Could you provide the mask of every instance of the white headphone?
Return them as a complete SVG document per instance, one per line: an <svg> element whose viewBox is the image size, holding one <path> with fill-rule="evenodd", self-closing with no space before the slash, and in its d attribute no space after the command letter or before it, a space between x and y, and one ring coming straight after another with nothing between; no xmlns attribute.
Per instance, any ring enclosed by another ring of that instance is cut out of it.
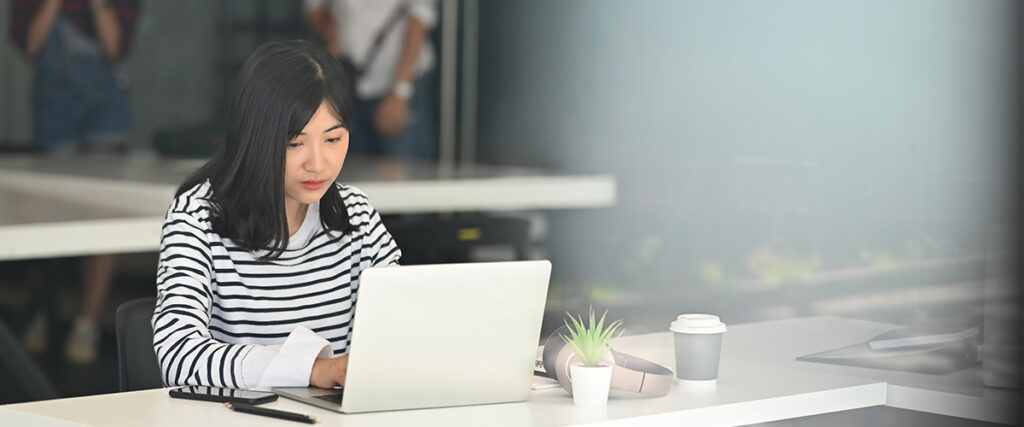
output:
<svg viewBox="0 0 1024 427"><path fill-rule="evenodd" d="M602 361L613 365L611 388L629 391L652 397L663 396L669 394L673 381L673 372L668 368L647 360L611 349ZM545 370L550 377L557 379L562 387L572 395L572 389L571 377L569 366L579 360L570 346L561 338L560 334L568 334L568 328L563 326L551 333L545 343L542 359Z"/></svg>

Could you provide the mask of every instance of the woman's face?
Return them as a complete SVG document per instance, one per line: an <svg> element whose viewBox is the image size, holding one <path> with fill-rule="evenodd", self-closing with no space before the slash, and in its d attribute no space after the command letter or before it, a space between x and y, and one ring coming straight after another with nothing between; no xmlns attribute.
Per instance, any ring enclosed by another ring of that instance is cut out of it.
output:
<svg viewBox="0 0 1024 427"><path fill-rule="evenodd" d="M349 143L349 131L345 129L326 103L322 103L318 109L299 135L289 141L286 150L285 181L285 196L286 204L295 207L316 202L329 190L339 174L345 160Z"/></svg>

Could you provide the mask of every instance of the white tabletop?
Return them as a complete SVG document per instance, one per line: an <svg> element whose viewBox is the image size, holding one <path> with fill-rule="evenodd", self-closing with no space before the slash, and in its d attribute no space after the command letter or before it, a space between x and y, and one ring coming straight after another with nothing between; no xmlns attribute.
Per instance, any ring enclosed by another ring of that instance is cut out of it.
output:
<svg viewBox="0 0 1024 427"><path fill-rule="evenodd" d="M656 398L640 398L625 392L613 392L606 408L578 408L573 405L571 395L560 389L533 391L528 402L349 415L339 414L282 398L265 406L320 417L322 425L367 426L386 425L455 426L550 426L597 423L613 424L643 422L710 425L741 425L881 405L885 402L885 384L878 381L783 368L745 361L728 359L722 361L721 373L717 389L696 391L675 387L668 397ZM168 398L166 389L160 389L0 406L0 424L11 425L24 421L32 424L46 420L55 424L78 423L89 425L131 426L142 425L176 427L230 425L244 421L245 425L294 425L289 422L231 412L219 404ZM624 337L617 348L663 363L671 362L670 336L665 334Z"/></svg>
<svg viewBox="0 0 1024 427"><path fill-rule="evenodd" d="M343 415L282 398L266 407L319 416L323 425L470 425L547 426L581 424L621 425L681 425L689 423L701 425L744 425L883 405L992 422L1012 422L1012 411L1019 407L1021 391L990 389L972 380L974 368L942 377L794 361L797 356L858 342L895 325L834 317L811 317L731 326L725 336L718 386L711 390L696 390L675 386L669 395L661 398L641 398L626 392L613 391L606 408L576 408L567 392L560 389L533 391L528 402L421 410ZM292 425L288 422L231 412L217 404L168 398L166 388L0 406L0 425L65 425L72 423L91 425L216 426L244 422L248 425ZM672 337L668 332L624 337L615 348L672 367Z"/></svg>
<svg viewBox="0 0 1024 427"><path fill-rule="evenodd" d="M613 391L606 408L575 408L569 395L559 388L531 392L529 402L350 415L338 414L282 398L267 407L317 415L325 425L523 425L538 426L584 424L619 425L657 424L742 425L884 405L932 413L995 422L1012 422L1021 398L1021 391L986 388L977 379L977 368L938 376L795 361L795 357L860 342L897 325L825 316L737 325L730 325L725 337L718 385L714 390L697 390L674 386L668 397L640 398L628 393ZM69 423L108 425L204 426L240 422L243 416L247 425L291 425L283 421L229 412L216 404L169 398L163 389L0 406L0 425L65 425ZM616 345L619 350L672 367L672 338L668 332L625 337Z"/></svg>
<svg viewBox="0 0 1024 427"><path fill-rule="evenodd" d="M165 159L144 155L128 157L95 157L72 159L41 158L26 156L0 156L0 260L52 257L157 250L162 219L177 187L203 161ZM530 169L476 165L443 170L430 164L352 158L348 160L342 174L341 181L357 186L369 195L372 203L382 213L540 210L608 207L615 204L615 179L605 175L569 175Z"/></svg>
<svg viewBox="0 0 1024 427"><path fill-rule="evenodd" d="M987 387L981 381L981 367L974 367L943 375L935 375L811 362L797 361L797 357L864 342L881 333L901 327L897 325L829 316L821 316L754 323L730 328L723 345L723 357L754 361L779 367L884 381L887 385L887 406L918 411L1000 423L1013 423L1019 416L1022 396L1021 390Z"/></svg>

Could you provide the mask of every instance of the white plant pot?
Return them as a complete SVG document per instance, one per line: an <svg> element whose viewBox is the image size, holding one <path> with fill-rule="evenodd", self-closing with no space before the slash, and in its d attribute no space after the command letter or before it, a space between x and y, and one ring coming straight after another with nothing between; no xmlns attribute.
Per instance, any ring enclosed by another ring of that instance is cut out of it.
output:
<svg viewBox="0 0 1024 427"><path fill-rule="evenodd" d="M581 363L573 363L570 367L570 376L572 384L574 405L584 407L602 407L607 405L612 371L613 367L610 365L604 365L593 367L586 366Z"/></svg>

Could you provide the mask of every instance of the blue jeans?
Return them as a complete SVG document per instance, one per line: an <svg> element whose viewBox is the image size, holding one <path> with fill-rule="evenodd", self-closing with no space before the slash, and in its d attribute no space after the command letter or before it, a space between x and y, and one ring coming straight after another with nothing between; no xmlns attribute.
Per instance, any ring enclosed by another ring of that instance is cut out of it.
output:
<svg viewBox="0 0 1024 427"><path fill-rule="evenodd" d="M131 123L130 100L125 80L120 82L115 71L103 56L100 45L81 33L62 16L58 16L52 33L37 58L32 96L33 129L35 142L44 151L58 151L77 148L82 145L97 146L123 145L128 142Z"/></svg>
<svg viewBox="0 0 1024 427"><path fill-rule="evenodd" d="M414 85L414 93L410 100L406 127L403 133L394 138L385 137L378 132L374 123L378 107L383 97L356 101L356 119L351 132L349 153L372 156L382 156L405 159L430 160L436 159L436 125L433 105L434 99L431 78L432 73L427 73L417 79Z"/></svg>

